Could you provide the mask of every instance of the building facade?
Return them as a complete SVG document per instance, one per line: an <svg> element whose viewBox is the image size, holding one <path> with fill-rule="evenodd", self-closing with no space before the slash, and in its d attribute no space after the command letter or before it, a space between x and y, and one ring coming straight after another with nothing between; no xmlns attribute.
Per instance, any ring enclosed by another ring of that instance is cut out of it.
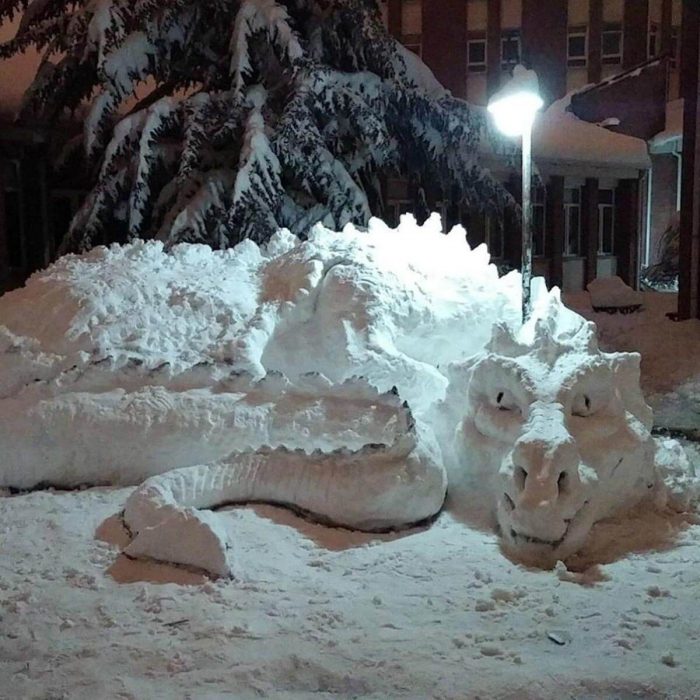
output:
<svg viewBox="0 0 700 700"><path fill-rule="evenodd" d="M386 0L382 5L387 28L393 35L422 57L441 83L455 95L484 106L519 62L537 71L547 106L573 92L570 109L581 119L605 125L609 131L649 142L666 129L679 96L682 12L682 0L432 0ZM615 147L597 159L590 153L584 157L561 141L561 153L553 153L543 139L539 154L536 140L534 155L541 177L535 196L535 271L571 291L582 289L593 277L618 274L635 287L640 269L655 262L658 241L680 207L679 187L680 159L678 142L654 148L647 163L619 161ZM494 256L517 265L518 245L508 242L518 231L503 230L493 222L466 222L472 242L487 240ZM504 170L498 173L517 195L517 176Z"/></svg>

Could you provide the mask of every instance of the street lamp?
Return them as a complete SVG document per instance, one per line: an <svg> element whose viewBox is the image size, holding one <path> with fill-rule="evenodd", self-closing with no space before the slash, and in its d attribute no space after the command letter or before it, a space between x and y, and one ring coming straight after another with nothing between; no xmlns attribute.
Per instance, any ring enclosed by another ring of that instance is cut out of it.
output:
<svg viewBox="0 0 700 700"><path fill-rule="evenodd" d="M544 103L539 94L539 81L535 71L526 69L521 64L514 67L512 78L489 100L488 111L493 115L497 128L508 137L522 137L522 311L523 324L531 314L530 298L531 294L532 266L532 215L531 192L532 164L532 129L537 111L541 109Z"/></svg>

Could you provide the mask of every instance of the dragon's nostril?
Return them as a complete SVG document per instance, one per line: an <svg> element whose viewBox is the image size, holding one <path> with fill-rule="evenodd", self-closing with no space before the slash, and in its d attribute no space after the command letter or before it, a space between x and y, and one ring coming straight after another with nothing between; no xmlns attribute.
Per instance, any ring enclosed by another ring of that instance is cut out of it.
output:
<svg viewBox="0 0 700 700"><path fill-rule="evenodd" d="M558 478L557 484L559 493L561 494L565 492L567 487L567 483L568 481L566 472L561 472Z"/></svg>
<svg viewBox="0 0 700 700"><path fill-rule="evenodd" d="M514 470L514 478L516 487L519 491L523 491L525 487L525 483L527 478L527 471L520 466L516 466Z"/></svg>
<svg viewBox="0 0 700 700"><path fill-rule="evenodd" d="M504 493L504 501L506 508L507 512L513 511L515 507L515 504L512 498L506 493Z"/></svg>

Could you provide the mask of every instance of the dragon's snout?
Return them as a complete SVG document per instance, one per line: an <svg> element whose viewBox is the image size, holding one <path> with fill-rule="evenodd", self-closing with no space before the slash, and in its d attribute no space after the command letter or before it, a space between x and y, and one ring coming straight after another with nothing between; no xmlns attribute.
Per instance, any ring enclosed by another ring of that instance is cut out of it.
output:
<svg viewBox="0 0 700 700"><path fill-rule="evenodd" d="M557 403L537 402L531 406L528 419L511 452L504 458L500 472L503 490L499 503L498 514L503 535L507 543L519 549L543 548L558 549L569 536L572 523L582 513L590 484L581 466L581 458L574 440L567 427L563 406Z"/></svg>

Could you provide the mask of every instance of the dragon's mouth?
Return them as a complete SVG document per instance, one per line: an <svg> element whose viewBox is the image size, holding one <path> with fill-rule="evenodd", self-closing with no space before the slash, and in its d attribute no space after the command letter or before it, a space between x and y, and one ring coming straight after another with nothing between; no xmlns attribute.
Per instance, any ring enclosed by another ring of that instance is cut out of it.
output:
<svg viewBox="0 0 700 700"><path fill-rule="evenodd" d="M531 545L550 548L554 550L558 549L567 539L573 527L580 522L588 504L586 500L581 507L572 518L565 519L566 528L562 536L556 539L546 539L518 531L511 526L509 532L510 538L513 544L518 545Z"/></svg>
<svg viewBox="0 0 700 700"><path fill-rule="evenodd" d="M567 537L569 529L568 525L565 531L561 538L554 540L543 539L518 532L513 528L510 529L510 538L516 543L522 543L549 546L555 549L561 545Z"/></svg>

